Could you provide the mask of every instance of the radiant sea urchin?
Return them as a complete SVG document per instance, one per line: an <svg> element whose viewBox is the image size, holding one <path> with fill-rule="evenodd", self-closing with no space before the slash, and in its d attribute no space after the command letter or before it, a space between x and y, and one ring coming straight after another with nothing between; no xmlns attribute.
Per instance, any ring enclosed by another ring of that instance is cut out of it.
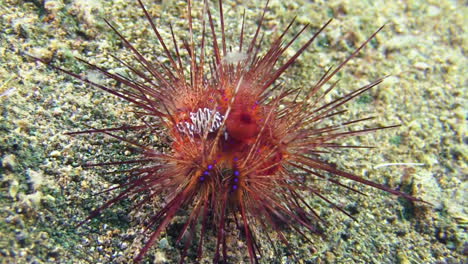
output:
<svg viewBox="0 0 468 264"><path fill-rule="evenodd" d="M311 184L310 179L317 178L359 193L359 191L342 183L340 179L349 179L415 201L419 200L409 195L340 170L320 158L320 154L328 150L358 147L339 145L337 140L395 126L351 130L351 126L373 119L369 117L329 125L322 122L343 113L341 106L382 82L380 78L360 88L331 101L324 101L324 97L338 84L330 81L382 28L373 34L338 66L327 70L314 84L305 89L293 89L277 80L313 42L332 20L326 22L290 57L282 65L277 64L285 52L309 26L304 26L287 41L294 19L265 51L260 32L268 3L263 10L256 30L249 42L244 42L244 18L238 41L233 49L227 43L221 0L219 2L219 26L215 23L206 0L200 22L202 26L201 42L195 42L190 0L188 6L187 26L189 31L188 40L178 41L171 27L171 40L163 38L143 4L138 0L143 12L163 49L165 60L148 61L110 22L106 22L132 52L137 62L133 64L119 60L132 73L132 77L111 73L103 68L78 58L91 68L122 84L125 88L101 85L67 70L51 66L74 77L132 103L142 121L142 125L88 130L68 134L102 133L132 145L140 150L140 159L97 164L134 164L124 182L111 190L120 189L120 193L90 214L80 225L119 201L129 198L136 198L135 210L151 202L157 196L163 196L165 201L148 219L146 224L147 238L145 245L134 259L139 263L179 212L189 209L176 242L184 241L180 260L182 263L191 249L199 259L203 253L203 242L214 232L216 241L212 259L214 263L229 260L227 237L231 228L237 229L239 238L245 241L250 262L257 263L262 248L258 240L260 232L270 241L278 240L290 247L284 233L288 229L293 230L308 240L307 233L320 233L316 223L322 219L305 197L313 194L351 217L346 211L327 198L320 188ZM149 144L142 144L117 135L116 131L136 131L140 133L153 133L157 128L168 140L169 150L163 152ZM184 57L182 50L189 54Z"/></svg>

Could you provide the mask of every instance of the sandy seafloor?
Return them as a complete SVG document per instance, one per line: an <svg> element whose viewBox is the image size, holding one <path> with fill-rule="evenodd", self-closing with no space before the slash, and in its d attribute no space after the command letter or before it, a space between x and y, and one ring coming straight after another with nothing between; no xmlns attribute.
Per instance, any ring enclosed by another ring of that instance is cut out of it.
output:
<svg viewBox="0 0 468 264"><path fill-rule="evenodd" d="M375 126L402 124L399 127L344 141L348 144L374 145L379 148L367 150L353 149L327 155L325 159L348 171L407 192L433 204L409 203L381 191L355 184L350 184L368 195L364 196L318 182L330 198L350 211L356 222L313 197L307 198L326 222L325 237L311 236L313 244L305 242L292 233L287 236L301 263L465 263L468 254L467 223L467 159L467 41L468 9L464 1L301 1L283 1L271 0L264 26L266 43L296 15L298 23L293 27L296 32L301 25L311 23L312 29L304 34L286 55L291 55L318 27L331 17L336 18L314 44L281 79L292 87L309 87L328 66L336 65L380 26L387 23L385 28L360 55L349 63L338 77L342 80L327 100L357 88L380 76L391 75L385 82L347 105L348 117L376 115ZM152 212L151 206L142 212L131 212L129 201L119 204L82 227L76 229L76 224L108 197L91 195L109 187L123 175L104 174L100 168L83 169L83 163L130 159L133 153L127 145L103 136L66 136L64 132L84 129L88 126L104 127L135 123L130 104L45 66L23 55L28 53L103 84L115 85L75 60L77 56L116 72L125 73L125 69L111 57L131 58L117 37L104 23L103 18L110 20L144 55L161 57L156 40L135 1L45 0L20 1L0 0L0 241L0 263L128 263L141 246L141 219ZM166 39L169 39L168 22L174 24L178 38L186 37L186 4L182 1L144 1ZM236 47L243 6L246 10L248 40L252 34L263 3L248 4L241 1L224 1L228 42ZM145 259L145 263L177 263L179 249L174 244L183 216L175 219L177 225L164 233ZM296 263L282 245L278 245L280 256L274 255L269 242L259 241L265 253L261 263ZM230 237L229 263L247 263L248 255L244 242ZM207 251L200 263L211 263L214 234L206 244ZM421 166L375 166L385 163L410 163L425 164ZM214 3L211 10L216 18L219 10ZM194 13L201 14L197 0ZM146 139L157 142L156 134Z"/></svg>

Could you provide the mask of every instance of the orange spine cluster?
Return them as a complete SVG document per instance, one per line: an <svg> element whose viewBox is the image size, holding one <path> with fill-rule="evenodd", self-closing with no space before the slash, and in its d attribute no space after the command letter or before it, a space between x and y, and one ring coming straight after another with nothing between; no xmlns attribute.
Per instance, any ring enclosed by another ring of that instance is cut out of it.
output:
<svg viewBox="0 0 468 264"><path fill-rule="evenodd" d="M316 221L322 219L304 197L308 195L317 196L351 217L345 210L335 204L317 187L306 184L308 178L318 178L354 191L359 191L342 183L339 179L348 179L386 191L413 201L418 200L409 195L340 170L319 158L324 150L356 146L341 146L335 140L394 126L352 130L343 130L373 118L352 120L334 125L320 125L323 120L343 113L340 107L380 83L382 78L329 102L324 102L322 98L338 84L329 82L382 28L378 30L335 69L329 69L315 84L306 89L287 89L276 81L313 42L332 20L327 22L310 38L284 64L278 65L278 60L309 26L305 26L287 40L293 20L263 53L258 49L261 44L260 32L267 6L263 11L256 30L250 42L244 45L244 19L239 44L234 50L227 48L221 0L220 6L221 43L218 43L216 26L206 0L202 22L202 40L200 44L194 43L191 9L192 2L188 1L188 18L189 40L182 43L190 57L184 59L180 54L176 37L172 32L172 48L162 37L142 2L138 1L165 53L169 63L149 61L109 23L108 24L132 52L144 69L140 70L124 63L135 74L133 79L110 73L101 67L82 61L92 68L125 85L128 89L120 90L95 83L69 71L56 68L85 82L109 92L134 104L145 122L140 126L88 130L69 134L92 133L104 133L138 147L141 151L141 157L135 160L112 164L139 164L131 172L126 182L120 186L121 193L94 211L84 222L94 217L108 207L125 198L142 196L135 209L150 202L154 196L165 195L166 202L147 221L148 238L146 244L134 259L139 262L182 208L191 208L177 241L185 241L181 262L196 239L198 258L203 254L203 245L208 228L214 228L217 236L213 262L217 263L221 258L228 259L226 238L228 222L233 222L244 235L250 261L256 264L260 250L256 235L262 230L273 230L277 239L289 246L280 222L287 225L308 240L307 232L318 233ZM149 145L143 145L116 135L114 131L153 131L162 127L166 137L170 139L170 151L162 152ZM207 60L206 46L213 48L212 60ZM189 72L184 71L183 65L190 65ZM323 93L319 92L326 83L328 87ZM273 240L269 232L264 232L269 240Z"/></svg>

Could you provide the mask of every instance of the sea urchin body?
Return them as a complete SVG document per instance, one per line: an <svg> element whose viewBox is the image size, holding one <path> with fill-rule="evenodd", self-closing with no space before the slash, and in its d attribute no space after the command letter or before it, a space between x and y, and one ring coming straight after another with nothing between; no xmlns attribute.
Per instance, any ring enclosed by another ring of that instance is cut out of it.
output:
<svg viewBox="0 0 468 264"><path fill-rule="evenodd" d="M262 51L262 38L260 33L266 9L262 13L256 30L250 42L244 42L244 22L235 48L227 48L222 7L220 0L219 33L206 1L203 9L201 42L195 44L190 0L188 3L188 18L189 40L178 42L171 28L172 39L164 40L144 6L139 0L143 12L163 49L167 62L149 61L109 23L108 24L132 52L140 65L136 66L121 61L133 74L132 78L113 73L80 59L91 68L124 85L125 89L103 86L66 70L56 68L85 82L109 92L135 105L137 114L145 123L138 126L88 130L69 134L103 133L133 145L142 151L137 160L117 162L112 164L136 163L136 167L130 170L127 180L115 189L122 189L119 194L94 211L84 222L120 200L132 197L140 197L134 209L149 203L155 196L164 195L166 203L148 217L147 226L148 237L145 245L134 259L139 263L181 209L191 208L177 240L185 243L180 257L182 263L188 250L196 244L198 258L203 254L203 243L209 229L216 233L216 241L213 257L213 263L228 259L226 240L230 223L234 223L246 245L251 264L258 262L261 247L257 241L259 232L273 230L274 234L263 232L269 241L279 240L288 246L283 224L307 238L307 232L318 233L317 223L321 218L304 196L315 195L346 214L345 210L334 204L317 188L308 183L307 179L318 178L354 191L358 191L342 183L339 179L348 179L386 191L413 201L418 200L409 195L340 170L320 158L320 154L329 149L352 147L339 145L336 140L390 127L351 130L347 128L373 118L365 118L324 126L322 121L343 113L341 106L382 82L382 78L331 101L324 103L324 97L337 85L329 80L372 39L381 29L377 31L336 68L327 70L316 83L307 89L291 89L277 80L314 41L330 22L326 23L291 56L283 64L278 65L285 52L309 26L305 26L286 40L294 21L275 39L266 51ZM169 150L163 152L150 145L143 145L116 135L115 131L153 131L160 128L169 140ZM183 56L179 48L185 50L188 56Z"/></svg>

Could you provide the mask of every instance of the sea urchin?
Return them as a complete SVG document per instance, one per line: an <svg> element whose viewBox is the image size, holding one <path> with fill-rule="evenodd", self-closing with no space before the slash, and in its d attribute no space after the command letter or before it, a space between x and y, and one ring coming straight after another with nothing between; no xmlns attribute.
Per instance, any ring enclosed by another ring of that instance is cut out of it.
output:
<svg viewBox="0 0 468 264"><path fill-rule="evenodd" d="M341 170L320 158L321 153L333 149L359 147L340 145L337 140L388 128L393 126L351 130L351 126L373 119L369 117L328 125L322 122L345 112L340 107L382 82L383 77L327 103L324 98L338 83L330 81L382 28L373 34L338 66L327 70L315 83L306 89L294 89L277 80L313 42L332 20L326 22L294 54L278 65L286 50L308 29L307 24L287 40L294 20L272 41L267 50L263 50L261 31L268 2L263 10L256 29L249 42L244 42L244 15L238 42L235 48L228 47L221 0L219 0L219 26L211 15L209 4L205 0L201 19L201 41L197 43L194 37L191 4L188 0L188 39L179 41L170 26L172 39L164 39L142 2L137 0L164 52L164 60L148 60L110 23L105 21L135 56L135 64L119 60L131 73L131 77L117 74L78 58L92 69L122 84L124 88L102 85L65 69L54 68L130 102L135 106L135 112L142 120L142 125L87 130L68 134L103 133L132 145L140 150L140 157L133 160L102 163L96 165L123 164L134 164L124 182L111 190L120 189L120 193L92 212L84 222L95 217L103 210L124 199L136 198L135 210L152 203L153 197L162 196L166 202L159 205L154 214L148 216L146 227L148 237L144 246L135 257L136 262L141 261L163 232L173 221L174 217L183 210L189 211L177 240L184 243L180 259L181 263L194 245L198 259L202 256L208 231L213 231L216 237L213 259L214 264L229 259L226 240L232 228L237 229L239 238L245 241L250 262L257 263L260 255L260 244L258 238L260 233L270 241L278 240L290 247L284 233L286 229L293 230L308 240L306 233L320 233L316 223L322 219L305 197L311 195L318 197L347 215L346 211L327 198L320 188L310 183L310 179L319 178L332 184L360 193L355 189L342 183L341 179L349 179L413 201L419 200L406 194ZM157 129L167 140L168 150L163 151L149 144L142 144L117 135L115 131L137 131L141 133L154 133Z"/></svg>

